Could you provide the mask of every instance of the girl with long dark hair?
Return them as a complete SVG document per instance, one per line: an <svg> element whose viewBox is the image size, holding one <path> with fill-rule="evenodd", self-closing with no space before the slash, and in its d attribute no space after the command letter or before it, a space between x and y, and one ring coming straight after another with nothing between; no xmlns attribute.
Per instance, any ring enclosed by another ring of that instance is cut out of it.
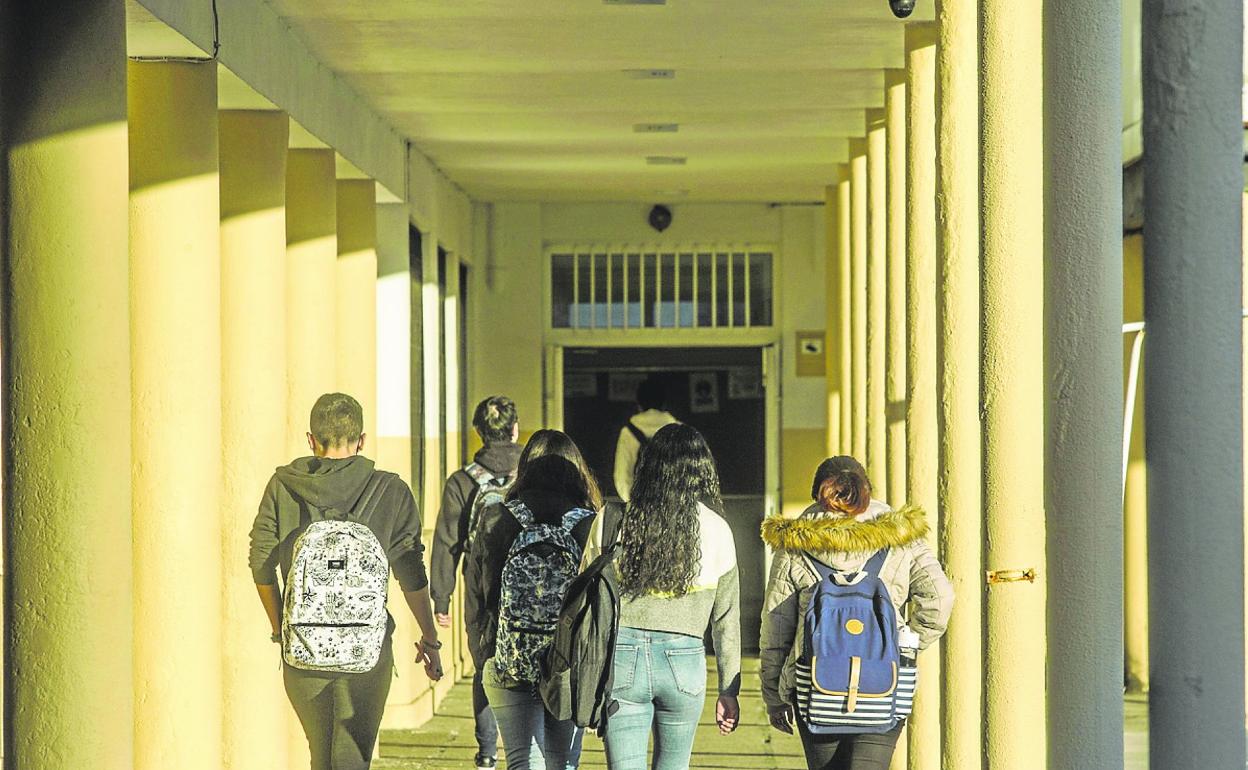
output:
<svg viewBox="0 0 1248 770"><path fill-rule="evenodd" d="M827 458L816 471L811 493L814 503L796 519L774 516L763 522L763 539L775 550L764 605L760 644L760 676L763 696L773 728L791 734L797 724L809 770L888 770L904 721L881 733L820 734L808 728L798 704L798 662L806 645L803 617L821 578L815 563L842 573L861 573L872 563L879 563L878 576L887 590L897 621L904 617L903 608L910 607L906 625L917 637L918 650L938 640L946 628L953 604L953 589L925 539L929 531L923 511L910 505L894 511L886 503L872 498L872 487L863 466L851 456ZM861 623L849 634L863 633Z"/></svg>
<svg viewBox="0 0 1248 770"><path fill-rule="evenodd" d="M620 629L615 650L613 695L620 709L606 721L605 748L611 770L676 770L687 768L706 690L706 660L702 637L710 625L720 680L715 718L723 735L735 729L739 719L740 651L739 584L733 532L718 511L723 510L718 477L713 458L701 434L689 425L671 424L659 430L641 453L627 507L618 526L621 551L617 561L621 593ZM595 527L590 552L601 547L601 531L610 527ZM646 763L647 742L654 732L654 758Z"/></svg>
<svg viewBox="0 0 1248 770"><path fill-rule="evenodd" d="M500 630L500 611L511 609L510 604L544 603L557 614L562 595L549 596L551 585L518 585L538 574L550 561L569 557L572 578L602 501L598 485L575 443L561 431L541 430L534 434L520 456L516 479L504 502L484 509L472 537L464 572L468 640L474 660L484 660L482 680L486 695L498 723L509 770L570 770L579 764L582 733L570 720L558 721L546 710L536 687L535 665L550 642L538 629L515 626ZM544 526L556 539L535 544L533 554L537 570L528 565L512 566L514 583L506 586L504 578L509 559L518 558L512 546L523 533ZM548 545L556 540L576 550L574 554L564 554L560 548Z"/></svg>

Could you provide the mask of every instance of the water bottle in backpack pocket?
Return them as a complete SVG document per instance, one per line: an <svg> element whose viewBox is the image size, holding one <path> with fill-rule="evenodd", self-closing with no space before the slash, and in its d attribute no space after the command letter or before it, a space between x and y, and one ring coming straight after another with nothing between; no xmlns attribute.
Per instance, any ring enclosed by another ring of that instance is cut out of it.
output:
<svg viewBox="0 0 1248 770"><path fill-rule="evenodd" d="M914 665L903 668L895 610L887 590L879 575L889 550L883 549L872 556L860 572L841 572L810 558L819 578L804 617L805 643L796 663L796 683L799 712L809 731L816 734L844 734L888 732L909 713L914 691Z"/></svg>
<svg viewBox="0 0 1248 770"><path fill-rule="evenodd" d="M565 595L578 573L581 559L581 548L571 533L575 526L594 512L583 509L573 509L564 514L560 524L538 523L530 510L520 500L511 500L504 505L523 527L509 549L502 571L496 649L493 665L496 675L508 686L536 685L541 675L541 661L553 638Z"/></svg>

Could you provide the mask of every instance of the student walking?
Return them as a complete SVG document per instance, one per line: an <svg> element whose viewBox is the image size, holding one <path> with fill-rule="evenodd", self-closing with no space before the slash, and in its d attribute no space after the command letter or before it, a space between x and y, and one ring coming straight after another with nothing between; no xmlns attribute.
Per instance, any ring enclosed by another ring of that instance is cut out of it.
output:
<svg viewBox="0 0 1248 770"><path fill-rule="evenodd" d="M710 625L719 678L716 720L722 735L734 731L739 720L740 652L739 580L734 540L730 527L718 512L723 508L714 460L701 434L689 425L675 424L658 429L639 459L631 498L618 526L621 549L617 561L621 594L620 625L615 651L612 694L620 709L608 718L604 737L607 760L611 770L680 770L688 767L707 684L704 632ZM616 529L610 521L595 529L588 559L602 548L602 532ZM654 757L647 765L647 742L653 733Z"/></svg>
<svg viewBox="0 0 1248 770"><path fill-rule="evenodd" d="M272 626L272 641L283 645L283 683L309 742L312 770L368 770L393 672L392 635L395 625L385 606L386 573L392 571L423 634L415 653L431 679L442 678L438 636L429 601L421 538L421 521L411 490L397 475L375 469L373 461L360 454L365 444L362 409L353 397L337 393L322 395L312 408L307 439L313 454L278 468L266 488L251 533L249 562L261 602ZM277 571L280 566L285 594L278 588Z"/></svg>
<svg viewBox="0 0 1248 770"><path fill-rule="evenodd" d="M473 417L473 426L483 442L483 448L476 453L471 463L451 474L445 485L432 548L430 584L436 622L445 629L451 625L450 604L461 556L466 553L473 528L482 511L490 505L504 499L514 480L522 448L516 441L518 437L518 416L514 402L508 397L499 395L486 398L477 405ZM475 734L478 750L473 763L478 770L487 770L496 766L498 727L482 686L483 659L474 658L472 689ZM474 625L474 619L470 615L464 619L469 628Z"/></svg>
<svg viewBox="0 0 1248 770"><path fill-rule="evenodd" d="M666 390L663 382L658 376L651 376L641 382L637 389L636 398L638 412L620 429L615 453L613 478L617 495L625 502L629 501L637 463L641 450L661 428L677 422L676 418L666 411Z"/></svg>
<svg viewBox="0 0 1248 770"><path fill-rule="evenodd" d="M557 720L547 711L537 689L541 659L551 642L564 596L577 573L589 531L603 502L596 482L574 441L558 430L541 430L534 434L521 455L515 481L504 502L484 509L469 551L464 574L468 638L474 660L483 660L483 684L502 736L508 770L570 770L579 764L583 731L570 720Z"/></svg>
<svg viewBox="0 0 1248 770"><path fill-rule="evenodd" d="M872 487L861 464L849 456L829 457L817 468L811 494L815 502L798 518L770 517L763 525L763 540L775 550L763 609L760 648L762 692L772 726L791 735L795 722L810 770L887 770L914 695L916 653L936 641L945 631L953 604L953 589L925 539L929 530L922 511L911 506L896 510L871 497ZM911 610L903 625L903 607Z"/></svg>

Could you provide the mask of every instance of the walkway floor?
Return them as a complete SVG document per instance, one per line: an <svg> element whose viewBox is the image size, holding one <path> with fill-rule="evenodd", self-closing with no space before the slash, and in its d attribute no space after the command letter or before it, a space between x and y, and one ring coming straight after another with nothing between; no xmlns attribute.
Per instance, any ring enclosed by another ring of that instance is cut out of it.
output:
<svg viewBox="0 0 1248 770"><path fill-rule="evenodd" d="M732 735L725 737L719 735L713 719L714 698L708 698L696 739L690 770L803 770L805 766L799 740L770 729L759 693L756 659L744 661L745 671L741 698L742 724ZM471 711L470 686L456 686L443 703L438 715L429 723L417 730L385 731L382 736L382 756L373 763L374 770L464 770L471 768L475 749ZM1142 699L1128 698L1125 737L1126 761L1124 770L1147 770L1147 703ZM585 740L581 767L595 770L606 767L601 741L590 734ZM710 687L714 691L714 676L712 671ZM500 754L500 769L505 766Z"/></svg>

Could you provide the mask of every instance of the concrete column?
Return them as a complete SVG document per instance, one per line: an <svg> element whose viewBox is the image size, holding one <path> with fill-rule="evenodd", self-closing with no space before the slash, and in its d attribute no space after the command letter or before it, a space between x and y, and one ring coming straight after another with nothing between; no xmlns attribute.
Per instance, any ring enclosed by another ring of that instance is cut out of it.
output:
<svg viewBox="0 0 1248 770"><path fill-rule="evenodd" d="M1192 0L1145 0L1143 7L1145 186L1145 308L1148 356L1145 381L1149 509L1150 697L1150 764L1155 767L1239 767L1245 764L1244 726L1243 505L1241 260L1242 62L1243 7L1241 3L1199 3ZM1215 591L1192 591L1180 577L1194 568Z"/></svg>
<svg viewBox="0 0 1248 770"><path fill-rule="evenodd" d="M841 389L841 339L840 276L839 269L840 247L840 214L837 204L837 185L833 184L826 187L824 202L826 284L825 295L825 325L826 333L825 356L825 369L827 422L825 456L839 455L842 438L841 412L845 396Z"/></svg>
<svg viewBox="0 0 1248 770"><path fill-rule="evenodd" d="M460 264L457 252L448 252L445 258L445 295L443 299L443 309L444 390L445 411L443 429L447 461L447 474L454 468L462 467L466 460L462 457L460 429L462 424L460 398L460 387L463 367L460 357L460 343L464 328L462 316L460 277Z"/></svg>
<svg viewBox="0 0 1248 770"><path fill-rule="evenodd" d="M337 331L338 339L336 365L338 389L355 397L363 407L367 456L377 457L377 309L376 184L372 179L342 179L337 181L337 239L338 255L336 275Z"/></svg>
<svg viewBox="0 0 1248 770"><path fill-rule="evenodd" d="M222 767L221 568L221 353L219 204L216 63L130 62L128 72L130 135L131 322L133 401L133 508L135 603L135 767L144 770L170 768L218 770Z"/></svg>
<svg viewBox="0 0 1248 770"><path fill-rule="evenodd" d="M906 328L907 309L906 296L906 215L907 199L906 176L906 70L890 70L885 73L887 227L886 272L886 299L885 412L887 436L886 462L888 480L887 495L893 505L901 505L906 498L906 467L907 441L906 408L907 393Z"/></svg>
<svg viewBox="0 0 1248 770"><path fill-rule="evenodd" d="M838 221L838 236L835 268L838 274L838 291L835 300L839 323L838 351L839 361L837 366L840 382L841 401L840 410L841 441L833 454L852 454L853 428L854 413L853 409L852 316L852 291L851 268L852 259L851 184L850 168L847 163L840 168L836 190L836 206Z"/></svg>
<svg viewBox="0 0 1248 770"><path fill-rule="evenodd" d="M926 510L930 525L939 536L938 497L939 454L938 447L936 288L937 241L936 234L935 28L930 25L908 25L906 40L906 144L904 150L906 189L904 234L906 266L903 294L906 307L905 500ZM941 763L940 680L940 643L921 654L919 687L908 727L911 767L917 770L939 770Z"/></svg>
<svg viewBox="0 0 1248 770"><path fill-rule="evenodd" d="M940 0L937 4L938 39L936 64L937 168L937 245L939 260L937 279L937 371L938 375L940 550L957 595L957 606L942 645L943 658L942 709L944 716L942 758L944 768L979 768L983 760L982 662L983 642L982 599L983 593L979 387L979 305L980 253L979 249L978 0Z"/></svg>
<svg viewBox="0 0 1248 770"><path fill-rule="evenodd" d="M125 7L121 2L84 3L53 0L41 3L0 2L0 82L4 99L0 112L0 254L4 258L5 556L5 766L17 770L132 769L134 738L132 642L131 436Z"/></svg>
<svg viewBox="0 0 1248 770"><path fill-rule="evenodd" d="M296 457L310 455L306 439L311 409L318 395L337 390L337 301L335 283L337 273L335 151L327 149L290 149L287 156L286 191L286 286L287 456ZM287 705L288 766L294 770L310 763L306 737L292 709Z"/></svg>
<svg viewBox="0 0 1248 770"><path fill-rule="evenodd" d="M326 149L292 149L288 151L286 187L287 278L286 305L287 310L288 436L290 457L310 454L305 439L311 407L318 396L337 389L337 243L337 193L334 151Z"/></svg>
<svg viewBox="0 0 1248 770"><path fill-rule="evenodd" d="M865 463L867 454L867 291L867 165L866 140L850 140L851 242L850 272L851 276L851 345L853 386L852 391L853 422L852 439L852 455Z"/></svg>
<svg viewBox="0 0 1248 770"><path fill-rule="evenodd" d="M866 330L866 448L865 464L877 499L888 496L886 365L887 313L887 141L883 110L869 110L867 121L867 146L866 165L867 187Z"/></svg>
<svg viewBox="0 0 1248 770"><path fill-rule="evenodd" d="M1123 549L1121 499L1123 385L1120 355L1122 340L1122 131L1120 53L1122 34L1119 6L1092 0L1066 0L1048 7L1044 15L1044 259L1047 452L1044 514L1047 519L1048 663L1047 668L1049 767L1120 767L1124 762L1122 677Z"/></svg>
<svg viewBox="0 0 1248 770"><path fill-rule="evenodd" d="M278 111L224 111L219 114L221 266L223 520L221 534L223 561L223 767L239 770L250 767L287 768L287 742L273 739L287 731L287 700L275 670L275 646L268 640L269 625L254 595L253 579L243 560L249 546L249 532L261 493L275 467L287 461L286 269L285 179L289 118Z"/></svg>
<svg viewBox="0 0 1248 770"><path fill-rule="evenodd" d="M1034 768L1045 766L1045 669L1033 663L1046 655L1045 471L1044 268L1044 156L1042 98L1035 82L1041 70L1042 5L1020 4L1006 0L980 0L980 101L982 308L981 393L986 570L1009 582L990 583L986 596L985 655L986 758L992 768ZM1030 570L1033 580L1015 579Z"/></svg>

